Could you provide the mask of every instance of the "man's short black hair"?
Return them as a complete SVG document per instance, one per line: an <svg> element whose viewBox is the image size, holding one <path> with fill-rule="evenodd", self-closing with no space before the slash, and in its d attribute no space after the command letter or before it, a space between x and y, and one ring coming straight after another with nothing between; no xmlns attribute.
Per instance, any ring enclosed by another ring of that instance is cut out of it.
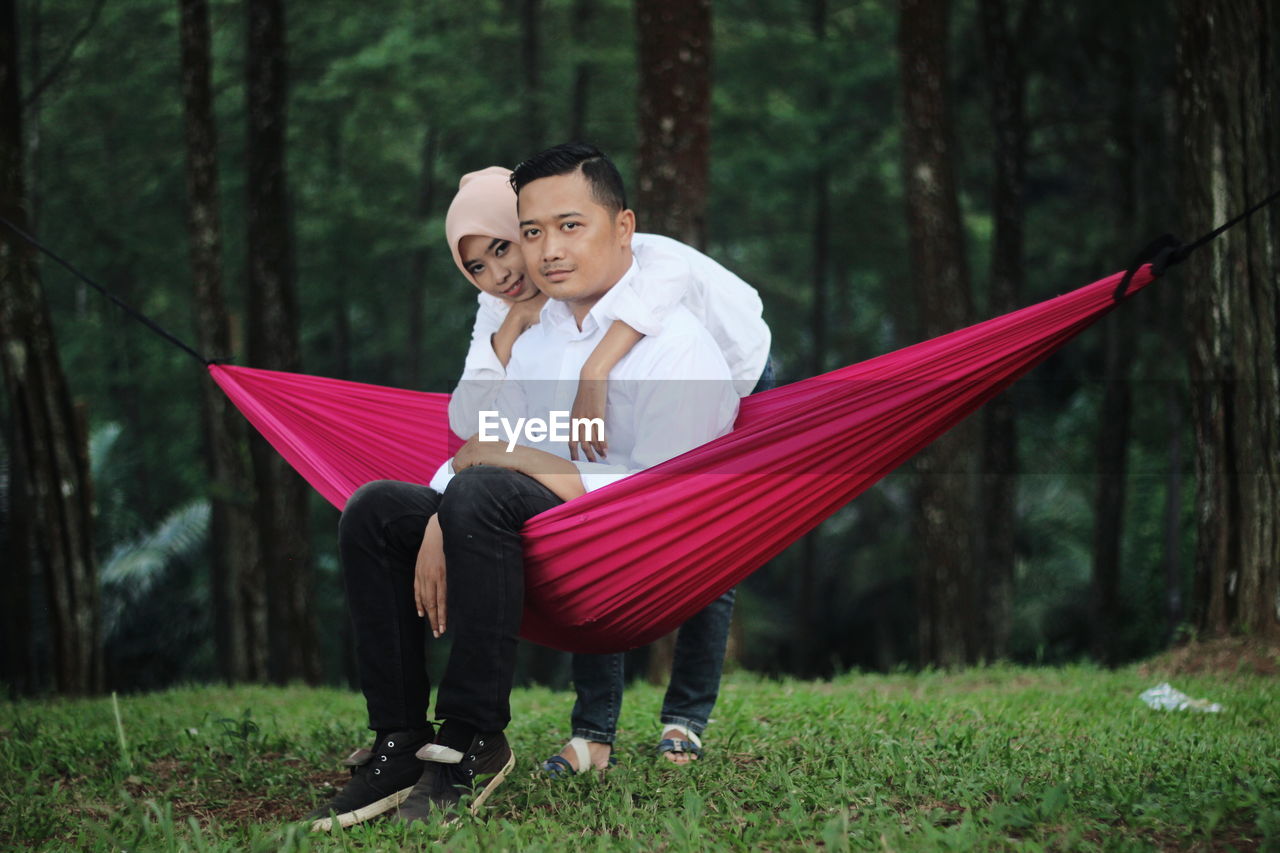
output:
<svg viewBox="0 0 1280 853"><path fill-rule="evenodd" d="M595 146L580 142L568 142L546 149L520 163L512 173L511 183L518 196L522 188L534 180L548 177L572 174L580 169L590 185L593 200L616 215L627 208L624 185L620 174L611 160Z"/></svg>

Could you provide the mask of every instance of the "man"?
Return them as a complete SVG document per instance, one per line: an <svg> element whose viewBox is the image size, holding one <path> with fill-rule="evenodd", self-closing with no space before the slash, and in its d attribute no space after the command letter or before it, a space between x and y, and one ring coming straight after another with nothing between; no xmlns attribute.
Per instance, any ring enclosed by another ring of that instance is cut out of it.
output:
<svg viewBox="0 0 1280 853"><path fill-rule="evenodd" d="M455 812L461 796L473 792L472 809L478 808L514 767L514 755L503 733L510 718L509 702L523 602L522 526L529 518L563 502L690 449L730 430L739 402L726 363L710 334L684 309L676 309L662 331L639 342L611 371L609 463L569 460L565 445L528 435L516 446L473 436L426 487L386 481L364 485L350 498L339 525L340 547L364 693L376 739L373 750L332 802L312 815L316 830L360 822L399 806L399 818L412 821ZM599 153L566 160L561 146L533 157L515 172L524 252L530 273L549 298L538 325L515 341L496 413L511 423L569 409L580 366L605 333L609 294L636 271L630 248L635 215L625 208L618 171ZM436 731L426 720L430 685L425 672L423 615L437 638L452 624L455 641L438 691L435 716L444 721ZM563 376L562 382L532 381L545 376Z"/></svg>
<svg viewBox="0 0 1280 853"><path fill-rule="evenodd" d="M605 407L607 379L613 368L643 336L660 330L670 309L682 304L706 327L721 348L740 395L773 386L768 365L770 332L763 320L761 300L754 288L706 255L667 237L636 233L630 245L640 273L622 280L606 305L613 323L582 366L570 414L588 421L598 418L607 432L610 428ZM447 241L459 270L478 291L478 309L463 374L449 401L451 428L462 438L475 434L481 410L492 409L504 385L512 346L521 333L537 324L547 298L527 273L511 171L497 166L463 175L444 221ZM683 765L701 755L701 737L717 699L734 600L732 589L691 618L679 629L669 681L660 710L658 750L666 760ZM572 658L575 701L571 717L571 738L560 752L543 762L543 770L559 776L610 766L622 704L624 684L622 655L576 655ZM594 440L569 438L569 458L596 461L607 456L605 435L597 432ZM557 149L567 161L594 156L588 147L569 145Z"/></svg>

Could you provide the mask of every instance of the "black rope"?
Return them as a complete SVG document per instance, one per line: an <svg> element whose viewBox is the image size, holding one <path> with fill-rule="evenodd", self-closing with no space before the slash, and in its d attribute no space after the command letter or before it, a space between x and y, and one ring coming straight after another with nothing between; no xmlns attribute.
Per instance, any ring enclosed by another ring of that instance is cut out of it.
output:
<svg viewBox="0 0 1280 853"><path fill-rule="evenodd" d="M37 240L32 236L5 217L0 216L0 222L7 226L18 235L66 269L81 280L105 296L124 311L159 335L186 352L207 366L225 361L224 359L208 359L151 319L124 302L104 287L100 285Z"/></svg>
<svg viewBox="0 0 1280 853"><path fill-rule="evenodd" d="M1134 259L1113 294L1115 302L1123 299L1134 275L1143 264L1150 262L1152 277L1159 277L1171 266L1182 262L1194 251L1244 220L1262 208L1280 199L1280 189L1247 208L1240 214L1188 244L1184 244L1171 234L1165 234L1148 244Z"/></svg>
<svg viewBox="0 0 1280 853"><path fill-rule="evenodd" d="M1148 244L1134 259L1113 293L1113 299L1118 302L1124 298L1134 275L1145 264L1150 262L1153 277L1159 277L1171 266L1182 262L1194 251L1244 220L1259 210L1280 198L1280 190L1277 190L1226 222L1189 244L1184 244L1171 234L1165 234ZM0 222L90 286L100 292L123 310L156 333L191 355L206 366L226 361L226 359L208 359L149 318L124 302L35 239L8 219L0 215Z"/></svg>

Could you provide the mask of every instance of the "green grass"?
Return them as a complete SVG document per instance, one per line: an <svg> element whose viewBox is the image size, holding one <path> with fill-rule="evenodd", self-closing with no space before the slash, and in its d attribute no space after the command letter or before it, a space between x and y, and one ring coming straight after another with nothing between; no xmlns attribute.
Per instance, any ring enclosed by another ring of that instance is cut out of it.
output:
<svg viewBox="0 0 1280 853"><path fill-rule="evenodd" d="M626 694L618 766L605 777L550 781L535 774L536 761L558 750L564 738L572 695L539 689L516 691L509 734L518 757L517 770L492 798L483 819L467 819L454 828L425 827L410 831L383 820L352 828L340 836L313 836L295 821L345 778L336 762L352 748L367 745L361 697L344 691L298 688L187 688L119 699L122 745L111 699L26 702L0 706L0 849L156 850L519 849L573 850L832 849L1135 849L1280 850L1280 679L1241 674L1176 678L1175 687L1225 704L1223 714L1155 713L1138 702L1137 693L1163 679L1131 669L1111 672L1091 668L1029 669L999 667L952 674L848 675L830 682L774 682L739 673L726 679L700 764L680 770L654 758L660 691L638 684Z"/></svg>

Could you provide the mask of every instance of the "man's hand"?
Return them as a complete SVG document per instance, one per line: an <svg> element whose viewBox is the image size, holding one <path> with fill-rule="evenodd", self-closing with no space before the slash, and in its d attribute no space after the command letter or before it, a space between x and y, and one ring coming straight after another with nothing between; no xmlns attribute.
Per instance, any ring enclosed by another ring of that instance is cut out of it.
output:
<svg viewBox="0 0 1280 853"><path fill-rule="evenodd" d="M433 636L438 638L446 631L446 609L447 583L442 531L437 516L433 514L428 522L416 560L414 582L414 595L419 617L428 616Z"/></svg>
<svg viewBox="0 0 1280 853"><path fill-rule="evenodd" d="M603 378L590 378L584 373L579 382L570 417L571 425L587 420L598 419L604 424L608 385L607 372ZM576 462L579 458L579 452L592 462L602 461L607 455L608 446L603 429L597 430L592 427L577 432L578 440L574 440L572 432L568 443L570 458Z"/></svg>

